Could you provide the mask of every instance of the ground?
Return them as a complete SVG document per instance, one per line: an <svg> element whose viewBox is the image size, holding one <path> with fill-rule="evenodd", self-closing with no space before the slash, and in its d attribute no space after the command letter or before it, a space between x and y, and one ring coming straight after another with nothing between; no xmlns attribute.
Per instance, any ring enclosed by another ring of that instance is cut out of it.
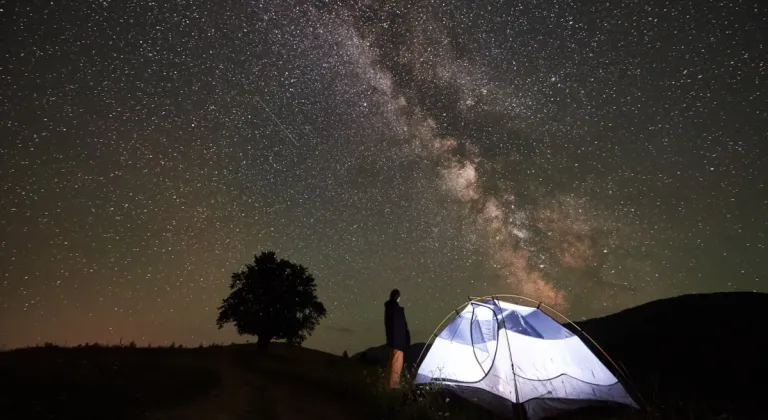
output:
<svg viewBox="0 0 768 420"><path fill-rule="evenodd" d="M111 418L134 419L214 419L229 420L250 418L271 419L358 419L360 412L342 393L334 392L320 382L362 373L363 367L337 356L306 349L293 349L277 343L267 355L261 354L251 345L238 345L188 349L172 348L99 347L61 348L51 346L18 350L0 353L0 389L4 389L4 402L0 404L0 419L81 419ZM348 387L337 380L337 388L345 392Z"/></svg>
<svg viewBox="0 0 768 420"><path fill-rule="evenodd" d="M476 420L493 417L477 407L442 393L391 392L385 388L380 367L310 349L291 347L275 342L266 354L247 344L198 348L153 348L85 346L74 348L48 346L0 352L0 419L117 419L178 420L182 419L219 420L259 419L272 420L313 419L323 420L370 419L433 419L442 418ZM583 419L614 419L683 418L636 413L591 411L568 416ZM733 419L720 414L686 418Z"/></svg>
<svg viewBox="0 0 768 420"><path fill-rule="evenodd" d="M327 392L327 387L313 382L311 378L326 375L329 379L333 373L328 370L341 367L340 358L311 350L293 349L276 344L268 355L261 354L251 346L230 346L209 351L210 363L220 375L218 385L204 397L188 403L153 411L147 417L154 420L188 418L230 420L249 418L280 419L351 419L360 418L353 405L340 395Z"/></svg>

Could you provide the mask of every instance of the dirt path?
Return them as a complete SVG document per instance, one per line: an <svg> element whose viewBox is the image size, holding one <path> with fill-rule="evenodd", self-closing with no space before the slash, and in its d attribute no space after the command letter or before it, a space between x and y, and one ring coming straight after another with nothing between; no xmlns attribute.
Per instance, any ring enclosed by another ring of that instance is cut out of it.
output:
<svg viewBox="0 0 768 420"><path fill-rule="evenodd" d="M355 404L329 389L329 384L314 382L308 377L297 376L292 369L280 368L286 364L307 362L306 360L294 361L286 359L281 361L275 360L277 366L266 366L260 363L250 364L246 362L242 364L241 372L251 372L246 374L251 387L254 391L254 406L259 408L253 412L259 413L258 419L285 420L341 420L352 419L356 420L362 418L354 409ZM247 357L253 357L250 353Z"/></svg>
<svg viewBox="0 0 768 420"><path fill-rule="evenodd" d="M349 420L362 418L353 408L354 403L326 391L314 384L304 382L294 377L285 377L279 373L274 373L255 371L238 363L237 354L231 351L221 351L216 357L215 362L221 377L221 382L210 394L203 398L180 406L156 411L147 416L147 420L180 420L184 419L215 420L243 420L248 419L271 420Z"/></svg>
<svg viewBox="0 0 768 420"><path fill-rule="evenodd" d="M250 418L248 414L251 408L251 403L253 392L243 375L241 375L230 351L219 351L214 362L221 376L221 382L208 396L184 405L156 411L148 414L147 419L152 420L172 420L189 419L212 420L236 420Z"/></svg>
<svg viewBox="0 0 768 420"><path fill-rule="evenodd" d="M320 420L332 420L361 419L360 415L353 410L354 401L346 401L342 397L318 388L310 384L277 378L272 378L270 382L268 396L273 405L273 416L268 418L283 420L301 420L305 419Z"/></svg>

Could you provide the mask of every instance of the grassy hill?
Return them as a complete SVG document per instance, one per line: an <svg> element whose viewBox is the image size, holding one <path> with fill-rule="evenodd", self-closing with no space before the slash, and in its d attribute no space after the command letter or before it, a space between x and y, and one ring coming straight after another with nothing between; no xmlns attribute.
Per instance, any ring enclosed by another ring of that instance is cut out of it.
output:
<svg viewBox="0 0 768 420"><path fill-rule="evenodd" d="M0 387L3 391L0 406L0 419L93 419L100 418L131 419L152 409L176 405L189 400L202 397L219 385L221 378L214 364L212 349L105 347L94 345L75 348L63 348L48 345L41 347L13 350L0 353Z"/></svg>
<svg viewBox="0 0 768 420"><path fill-rule="evenodd" d="M200 348L138 348L131 346L85 346L66 348L51 345L0 352L0 388L3 392L0 402L0 418L5 420L64 419L257 419L272 420L305 419L379 419L438 418L450 409L455 418L482 418L483 413L460 403L446 401L436 395L393 393L383 387L383 375L380 369L324 352L274 343L267 354L259 352L252 343Z"/></svg>

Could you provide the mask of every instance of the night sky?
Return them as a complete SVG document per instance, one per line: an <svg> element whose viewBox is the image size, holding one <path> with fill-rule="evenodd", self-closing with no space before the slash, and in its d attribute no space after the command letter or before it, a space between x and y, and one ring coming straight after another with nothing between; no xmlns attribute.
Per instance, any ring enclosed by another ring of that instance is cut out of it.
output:
<svg viewBox="0 0 768 420"><path fill-rule="evenodd" d="M87 342L198 343L241 341L232 328L215 329L216 308L228 292L229 276L265 249L306 266L315 276L329 315L305 345L334 352L355 351L383 343L383 304L391 288L400 287L415 342L427 340L437 323L470 295L516 293L540 299L577 319L611 313L646 301L692 292L768 290L768 11L759 2L453 1L86 1L30 1L0 2L0 345L7 348L46 342L74 344Z"/></svg>

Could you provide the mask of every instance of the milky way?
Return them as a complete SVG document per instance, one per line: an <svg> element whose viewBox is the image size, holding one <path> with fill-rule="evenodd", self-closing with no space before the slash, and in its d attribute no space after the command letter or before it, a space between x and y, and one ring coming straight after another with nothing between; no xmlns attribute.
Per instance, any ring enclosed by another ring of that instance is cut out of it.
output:
<svg viewBox="0 0 768 420"><path fill-rule="evenodd" d="M215 329L215 308L226 294L229 275L266 248L309 267L330 314L307 344L336 352L357 350L382 342L381 305L391 287L400 288L416 340L426 339L439 320L470 295L517 293L547 303L578 319L681 293L740 290L767 291L766 230L768 223L768 120L764 7L742 2L609 4L600 3L477 1L239 1L215 2L182 1L167 5L134 2L24 3L2 7L4 58L0 65L1 221L0 345L15 346L47 341L221 342L239 339L232 331Z"/></svg>

